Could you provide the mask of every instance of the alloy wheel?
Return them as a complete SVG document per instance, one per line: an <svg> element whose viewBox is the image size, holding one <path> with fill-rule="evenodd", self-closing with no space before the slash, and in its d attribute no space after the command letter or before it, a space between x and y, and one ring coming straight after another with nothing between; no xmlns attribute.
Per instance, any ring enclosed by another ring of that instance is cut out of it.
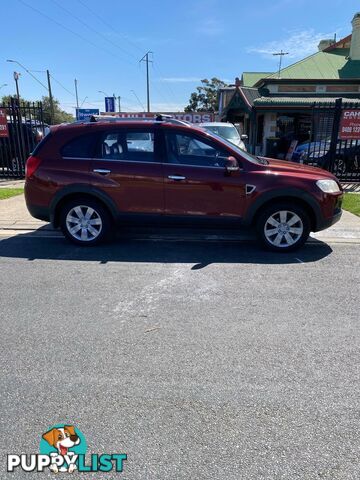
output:
<svg viewBox="0 0 360 480"><path fill-rule="evenodd" d="M93 241L100 235L103 225L102 220L98 212L94 208L84 205L79 205L70 209L66 217L66 227L71 236L80 241L85 242Z"/></svg>
<svg viewBox="0 0 360 480"><path fill-rule="evenodd" d="M279 248L287 248L297 243L303 235L304 229L303 223L300 217L294 212L286 210L279 210L271 215L267 220L264 227L264 233L267 241L272 245Z"/></svg>

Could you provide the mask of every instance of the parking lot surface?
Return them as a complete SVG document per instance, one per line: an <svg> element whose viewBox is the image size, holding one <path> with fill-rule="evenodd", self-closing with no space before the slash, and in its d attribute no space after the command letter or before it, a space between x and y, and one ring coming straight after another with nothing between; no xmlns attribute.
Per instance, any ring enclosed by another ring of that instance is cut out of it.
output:
<svg viewBox="0 0 360 480"><path fill-rule="evenodd" d="M359 327L359 244L329 244L315 241L296 253L283 255L263 252L253 243L206 241L134 241L123 239L110 245L89 249L69 245L61 238L32 237L18 235L0 240L1 328L1 459L8 453L37 453L41 434L57 422L75 424L87 437L89 453L124 452L129 456L123 473L116 477L129 479L342 479L359 479ZM104 474L86 474L87 478L114 478ZM25 478L24 473L14 473L12 478Z"/></svg>

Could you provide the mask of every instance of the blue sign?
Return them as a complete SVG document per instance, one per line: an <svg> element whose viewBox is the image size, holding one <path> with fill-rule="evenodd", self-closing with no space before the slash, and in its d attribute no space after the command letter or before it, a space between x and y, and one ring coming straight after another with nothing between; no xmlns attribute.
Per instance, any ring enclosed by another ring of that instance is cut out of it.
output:
<svg viewBox="0 0 360 480"><path fill-rule="evenodd" d="M93 115L99 115L99 109L83 109L77 108L76 111L76 119L79 120L85 120L92 116Z"/></svg>
<svg viewBox="0 0 360 480"><path fill-rule="evenodd" d="M105 111L108 112L115 112L115 97L105 97Z"/></svg>

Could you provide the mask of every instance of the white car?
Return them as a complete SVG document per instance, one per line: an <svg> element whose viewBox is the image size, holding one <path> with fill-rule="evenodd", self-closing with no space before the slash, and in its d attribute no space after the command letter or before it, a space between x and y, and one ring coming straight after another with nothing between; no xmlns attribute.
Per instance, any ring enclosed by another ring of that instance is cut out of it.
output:
<svg viewBox="0 0 360 480"><path fill-rule="evenodd" d="M210 133L213 133L219 136L224 138L245 151L247 151L246 147L243 140L245 140L248 138L247 135L239 135L238 131L234 125L230 123L218 122L209 122L205 123L200 123L199 126L203 128Z"/></svg>

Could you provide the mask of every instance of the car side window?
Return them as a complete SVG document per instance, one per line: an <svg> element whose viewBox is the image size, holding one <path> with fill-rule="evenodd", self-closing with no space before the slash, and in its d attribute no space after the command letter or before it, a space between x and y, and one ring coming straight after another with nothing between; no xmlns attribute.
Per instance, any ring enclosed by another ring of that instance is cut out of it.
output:
<svg viewBox="0 0 360 480"><path fill-rule="evenodd" d="M97 136L93 134L88 134L77 137L66 144L65 144L61 150L62 157L75 158L91 158L94 152L94 148Z"/></svg>
<svg viewBox="0 0 360 480"><path fill-rule="evenodd" d="M167 158L169 163L197 166L219 167L220 168L225 166L226 160L229 155L226 151L219 148L210 141L203 141L196 137L190 134L183 134L168 132L166 134Z"/></svg>
<svg viewBox="0 0 360 480"><path fill-rule="evenodd" d="M154 133L148 130L134 131L124 129L116 131L104 133L95 157L106 160L149 162L155 161L154 154Z"/></svg>

